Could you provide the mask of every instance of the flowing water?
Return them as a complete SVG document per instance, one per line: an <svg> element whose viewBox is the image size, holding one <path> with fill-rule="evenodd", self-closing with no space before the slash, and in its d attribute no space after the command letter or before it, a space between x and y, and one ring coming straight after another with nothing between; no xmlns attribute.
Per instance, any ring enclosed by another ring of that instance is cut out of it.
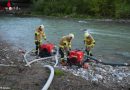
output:
<svg viewBox="0 0 130 90"><path fill-rule="evenodd" d="M1 16L0 19L0 35L1 35L3 39L7 40L9 43L13 43L16 47L22 48L28 50L35 48L34 41L34 32L37 26L41 24L44 24L45 26L45 31L47 38L47 40L57 45L58 45L59 40L62 36L67 34L69 33L73 33L75 34L75 38L72 43L72 48L75 49L80 49L84 48L83 39L84 39L83 35L84 31L84 29L88 29L94 38L96 42L96 44L92 51L95 57L102 60L102 61L114 63L126 63L124 62L130 63L130 23L126 23L110 21L106 21L88 20L84 21L75 19L67 19L53 18L25 17L2 16Z"/></svg>

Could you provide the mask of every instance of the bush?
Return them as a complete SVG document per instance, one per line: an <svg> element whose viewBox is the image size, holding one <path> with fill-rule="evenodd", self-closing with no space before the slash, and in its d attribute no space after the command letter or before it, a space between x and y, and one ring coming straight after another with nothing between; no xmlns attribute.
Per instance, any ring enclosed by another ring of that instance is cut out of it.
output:
<svg viewBox="0 0 130 90"><path fill-rule="evenodd" d="M63 15L67 16L65 15L75 16L96 17L114 18L130 18L130 0L33 0L33 6L32 4L34 11L39 12L40 12L45 15Z"/></svg>

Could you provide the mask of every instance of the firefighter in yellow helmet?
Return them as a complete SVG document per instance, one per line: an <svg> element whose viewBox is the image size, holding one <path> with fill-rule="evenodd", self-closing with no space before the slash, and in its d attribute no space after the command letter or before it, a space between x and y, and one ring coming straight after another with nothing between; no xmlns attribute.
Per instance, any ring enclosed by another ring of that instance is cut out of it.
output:
<svg viewBox="0 0 130 90"><path fill-rule="evenodd" d="M35 34L35 38L36 52L35 51L36 55L38 54L40 45L42 44L42 39L46 40L46 36L44 30L44 25L41 25L36 29Z"/></svg>
<svg viewBox="0 0 130 90"><path fill-rule="evenodd" d="M64 58L65 54L68 55L68 54L71 49L71 43L73 38L74 40L74 34L70 33L70 34L62 37L59 43L59 53L61 56L61 61L62 65L66 63L65 62Z"/></svg>
<svg viewBox="0 0 130 90"><path fill-rule="evenodd" d="M85 31L84 36L84 45L85 43L86 51L87 55L92 56L93 56L91 50L95 45L95 40L94 39L88 31Z"/></svg>

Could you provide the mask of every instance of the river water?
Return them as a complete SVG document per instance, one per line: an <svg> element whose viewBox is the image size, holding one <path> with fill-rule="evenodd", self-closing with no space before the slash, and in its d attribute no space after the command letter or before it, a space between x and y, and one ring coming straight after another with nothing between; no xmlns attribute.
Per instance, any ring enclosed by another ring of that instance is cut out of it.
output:
<svg viewBox="0 0 130 90"><path fill-rule="evenodd" d="M35 29L38 25L43 24L45 25L45 31L47 38L47 40L57 45L58 45L59 40L62 36L67 34L69 33L73 33L75 34L75 38L72 43L72 48L75 49L80 49L84 48L83 39L83 37L84 29L88 29L94 38L96 42L96 44L92 51L95 57L102 60L102 61L114 63L126 63L124 62L130 63L130 23L126 23L110 21L87 20L86 21L75 19L67 19L53 18L33 17L23 17L5 16L0 16L0 34L4 40L8 41L10 43L15 44L13 45L19 48L22 48L26 50L31 50L29 49L35 48L34 41L34 33Z"/></svg>

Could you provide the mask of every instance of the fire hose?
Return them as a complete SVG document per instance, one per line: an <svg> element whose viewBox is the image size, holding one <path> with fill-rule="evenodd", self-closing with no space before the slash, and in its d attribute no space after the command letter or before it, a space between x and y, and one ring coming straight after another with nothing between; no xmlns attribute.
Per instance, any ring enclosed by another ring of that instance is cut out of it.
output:
<svg viewBox="0 0 130 90"><path fill-rule="evenodd" d="M12 65L0 64L0 66L5 67L16 67L18 65Z"/></svg>
<svg viewBox="0 0 130 90"><path fill-rule="evenodd" d="M113 63L102 62L102 61L90 56L86 55L85 54L86 57L95 61L98 63L100 63L104 65L119 66L130 66L130 64L126 63L119 64Z"/></svg>
<svg viewBox="0 0 130 90"><path fill-rule="evenodd" d="M55 63L54 67L56 67L58 63L58 48L56 47L57 48L55 56L48 57L44 58L35 59L29 62L28 61L26 57L28 53L32 51L32 50L25 53L24 57L25 63L26 61L26 66L32 67L31 66L31 64L37 61L44 60L50 58L55 57L56 62ZM53 67L49 65L45 65L44 67L48 67L46 68L50 69L51 72L49 77L46 83L43 87L42 90L47 90L49 87L54 77L54 68Z"/></svg>

